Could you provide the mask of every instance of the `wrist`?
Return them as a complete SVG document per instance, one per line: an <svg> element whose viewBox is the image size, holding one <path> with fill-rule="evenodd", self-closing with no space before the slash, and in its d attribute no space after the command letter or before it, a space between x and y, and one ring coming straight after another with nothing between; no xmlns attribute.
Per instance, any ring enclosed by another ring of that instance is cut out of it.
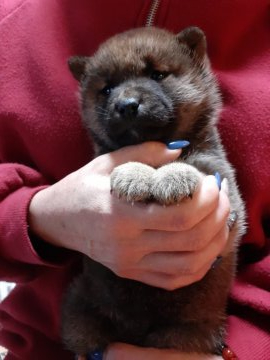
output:
<svg viewBox="0 0 270 360"><path fill-rule="evenodd" d="M34 251L42 260L47 262L54 263L58 264L66 261L70 256L70 255L57 240L52 237L49 230L50 228L50 224L47 217L45 216L45 212L44 201L46 201L47 194L49 187L45 188L41 188L38 192L36 192L33 196L29 204L28 209L27 219L28 225L28 236Z"/></svg>
<svg viewBox="0 0 270 360"><path fill-rule="evenodd" d="M41 190L34 195L29 205L28 214L28 218L29 232L31 239L39 239L33 243L43 241L50 245L58 247L62 247L62 245L59 241L58 238L53 236L53 223L52 223L49 209L50 199L50 187Z"/></svg>

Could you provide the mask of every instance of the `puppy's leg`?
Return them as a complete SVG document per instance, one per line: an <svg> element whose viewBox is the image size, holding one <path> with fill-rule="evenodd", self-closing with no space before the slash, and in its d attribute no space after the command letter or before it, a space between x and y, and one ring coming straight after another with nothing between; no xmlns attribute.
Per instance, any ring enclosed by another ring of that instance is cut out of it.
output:
<svg viewBox="0 0 270 360"><path fill-rule="evenodd" d="M84 355L90 352L106 348L108 344L114 341L114 328L109 318L102 316L92 303L92 294L95 294L88 280L84 275L80 275L73 283L65 297L62 312L62 338L65 345L69 350L79 355Z"/></svg>
<svg viewBox="0 0 270 360"><path fill-rule="evenodd" d="M128 202L142 201L146 201L150 199L151 194L150 192L152 177L155 172L155 169L147 165L141 163L135 162L130 162L119 166L115 168L111 175L111 189L113 193L120 198L125 198Z"/></svg>
<svg viewBox="0 0 270 360"><path fill-rule="evenodd" d="M191 197L198 186L199 182L203 175L197 169L190 165L180 162L175 162L170 164L165 165L160 168L155 172L152 183L151 190L152 195L155 200L164 205L176 204L180 202L187 197Z"/></svg>

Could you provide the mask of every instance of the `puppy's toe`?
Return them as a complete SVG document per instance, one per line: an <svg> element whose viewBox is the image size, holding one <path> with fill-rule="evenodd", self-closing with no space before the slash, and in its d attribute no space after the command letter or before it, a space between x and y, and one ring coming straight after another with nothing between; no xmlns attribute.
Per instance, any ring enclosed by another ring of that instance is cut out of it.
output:
<svg viewBox="0 0 270 360"><path fill-rule="evenodd" d="M180 203L184 198L192 196L196 189L202 176L202 174L195 168L187 164L179 162L175 162L164 166L158 169L155 174L151 189L152 194L153 198L161 204L167 205Z"/></svg>
<svg viewBox="0 0 270 360"><path fill-rule="evenodd" d="M140 163L134 162L130 162L119 166L115 168L111 175L111 189L114 194L120 198L125 198L128 202L143 201L149 200L151 195L150 191L152 179L155 169L147 165Z"/></svg>

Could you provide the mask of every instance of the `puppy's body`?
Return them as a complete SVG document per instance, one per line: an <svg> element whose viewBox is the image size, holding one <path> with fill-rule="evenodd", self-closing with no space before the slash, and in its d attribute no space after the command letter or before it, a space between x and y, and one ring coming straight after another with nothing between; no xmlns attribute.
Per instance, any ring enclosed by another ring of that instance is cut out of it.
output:
<svg viewBox="0 0 270 360"><path fill-rule="evenodd" d="M112 190L117 195L131 201L154 201L167 205L174 204L193 194L201 177L218 171L222 178L228 178L231 210L237 212L238 220L231 232L221 263L216 269L210 270L203 279L189 286L172 291L163 290L117 276L107 268L85 257L83 272L72 285L66 297L63 312L63 338L68 348L79 354L106 347L109 343L117 341L146 346L177 348L184 351L210 352L215 353L221 349L224 333L225 309L229 288L235 272L237 243L244 230L244 208L235 183L234 172L227 160L215 126L221 106L219 92L206 55L205 35L197 28L186 29L176 36L166 31L153 28L135 29L116 36L102 45L92 58L73 58L70 63L71 70L81 85L81 103L83 120L95 142L96 156L124 146L152 140L167 142L179 139L189 140L191 145L182 155L178 162L155 169L140 163L127 163L115 169L111 179Z"/></svg>

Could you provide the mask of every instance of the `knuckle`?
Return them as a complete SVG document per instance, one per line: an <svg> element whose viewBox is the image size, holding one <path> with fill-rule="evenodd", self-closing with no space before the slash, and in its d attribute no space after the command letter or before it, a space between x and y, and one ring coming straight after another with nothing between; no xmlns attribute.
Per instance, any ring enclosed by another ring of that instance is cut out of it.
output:
<svg viewBox="0 0 270 360"><path fill-rule="evenodd" d="M159 142L151 141L149 141L144 143L143 142L142 146L145 146L145 150L147 150L147 153L154 157L155 157L157 152L164 150L165 145Z"/></svg>
<svg viewBox="0 0 270 360"><path fill-rule="evenodd" d="M184 275L183 274L179 275L174 275L168 276L168 278L164 286L164 290L165 289L168 291L173 291L180 288L191 284L199 280L203 277L201 274L196 273L195 275L190 275L192 274L188 273Z"/></svg>
<svg viewBox="0 0 270 360"><path fill-rule="evenodd" d="M216 211L218 207L220 202L220 198L219 193L217 189L212 189L209 191L213 193L209 195L210 206L213 208L211 209Z"/></svg>
<svg viewBox="0 0 270 360"><path fill-rule="evenodd" d="M175 271L171 271L170 276L175 278L179 280L180 277L183 277L190 276L197 273L199 267L198 266L197 262L191 261L192 260L188 260L184 262L183 262L180 267L176 267L178 268L173 270Z"/></svg>
<svg viewBox="0 0 270 360"><path fill-rule="evenodd" d="M220 193L219 189L216 185L216 182L214 186L213 185L213 181L212 176L205 178L207 182L204 186L204 193L208 195L207 196L208 204L212 204L213 207L217 207L218 203L219 203ZM211 177L211 181L209 181L210 179Z"/></svg>
<svg viewBox="0 0 270 360"><path fill-rule="evenodd" d="M185 231L190 229L192 225L191 222L191 217L186 215L179 216L175 215L170 219L170 226L173 231Z"/></svg>
<svg viewBox="0 0 270 360"><path fill-rule="evenodd" d="M117 276L122 277L127 277L127 273L125 264L124 263L124 262L117 261L114 266L113 269L114 272Z"/></svg>
<svg viewBox="0 0 270 360"><path fill-rule="evenodd" d="M147 164L151 165L155 163L155 157L157 149L158 144L154 142L146 142L144 143L139 145L143 151L142 151L144 155L144 162Z"/></svg>
<svg viewBox="0 0 270 360"><path fill-rule="evenodd" d="M184 265L183 264L180 270L181 276L185 276L190 275L192 271L191 272L191 267L187 264Z"/></svg>
<svg viewBox="0 0 270 360"><path fill-rule="evenodd" d="M230 213L230 202L228 197L224 194L224 212L226 219L227 219Z"/></svg>
<svg viewBox="0 0 270 360"><path fill-rule="evenodd" d="M188 273L192 276L196 276L197 273L198 275L199 268L198 263L194 263L196 264L192 264L190 267L190 272Z"/></svg>
<svg viewBox="0 0 270 360"><path fill-rule="evenodd" d="M203 279L206 274L208 270L209 269L204 269L202 270L201 270L196 273L192 276L192 283L198 282L199 281Z"/></svg>
<svg viewBox="0 0 270 360"><path fill-rule="evenodd" d="M210 199L211 197L212 201L214 201L218 202L218 201L220 193L219 188L217 186L213 186L209 188L208 193Z"/></svg>
<svg viewBox="0 0 270 360"><path fill-rule="evenodd" d="M160 164L164 163L164 149L166 149L166 146L160 142L153 141L149 141L142 144L139 146L142 146L144 150L143 152L144 154L145 163L151 166L155 167Z"/></svg>
<svg viewBox="0 0 270 360"><path fill-rule="evenodd" d="M173 291L180 288L197 282L203 279L207 272L207 269L205 269L198 271L194 271L194 274L189 273L184 276L180 275L174 276L176 275L171 275L166 281L166 282L163 287L165 290L169 291Z"/></svg>
<svg viewBox="0 0 270 360"><path fill-rule="evenodd" d="M189 251L196 251L200 250L204 247L206 242L204 234L201 234L199 237L198 233L196 236L190 238L189 247Z"/></svg>
<svg viewBox="0 0 270 360"><path fill-rule="evenodd" d="M190 262L186 268L184 269L185 273L184 271L183 275L195 276L198 273L199 269L199 261L192 261L194 262Z"/></svg>
<svg viewBox="0 0 270 360"><path fill-rule="evenodd" d="M220 201L219 205L221 209L222 219L223 222L225 223L230 214L230 202L228 197L225 193L221 192L220 197Z"/></svg>
<svg viewBox="0 0 270 360"><path fill-rule="evenodd" d="M226 246L229 239L229 232L227 226L225 225L222 230L220 237L220 241L222 249L223 250Z"/></svg>
<svg viewBox="0 0 270 360"><path fill-rule="evenodd" d="M113 270L116 274L120 276L126 273L127 265L126 257L126 252L120 247L116 246L115 248L111 249L111 255L113 266Z"/></svg>
<svg viewBox="0 0 270 360"><path fill-rule="evenodd" d="M120 277L127 278L131 278L136 279L134 278L138 271L138 265L136 261L136 255L134 258L133 253L132 253L127 249L119 248L114 252L113 257L113 272Z"/></svg>

